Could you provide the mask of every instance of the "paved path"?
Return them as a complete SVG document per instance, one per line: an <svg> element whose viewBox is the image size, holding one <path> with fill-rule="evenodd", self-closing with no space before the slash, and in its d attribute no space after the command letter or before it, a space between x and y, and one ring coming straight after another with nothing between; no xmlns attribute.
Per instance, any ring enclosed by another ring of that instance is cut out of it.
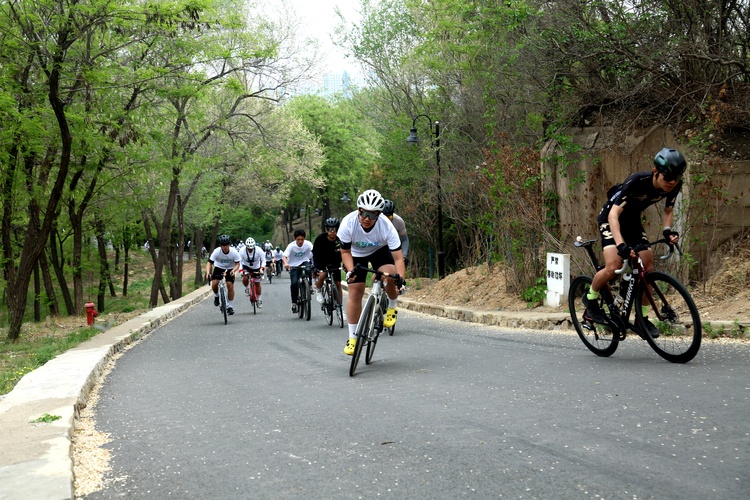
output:
<svg viewBox="0 0 750 500"><path fill-rule="evenodd" d="M167 338L165 333L179 323L167 321L194 306L184 318L207 318L212 328L219 318L206 298L209 290L205 287L180 300L159 308L108 331L64 354L24 377L14 390L0 401L0 424L3 430L0 440L0 498L70 498L72 494L72 469L70 457L70 439L77 409L85 406L88 393L97 380L105 361L125 345L160 326L164 326L153 339ZM403 366L404 359L387 350L408 339L408 331L444 346L475 342L474 349L482 354L504 352L496 347L520 346L521 353L539 349L546 352L556 344L545 333L538 341L526 339L519 341L508 332L494 328L462 338L463 332L474 332L466 325L450 322L452 333L441 334L443 322L436 327L424 329L421 325L424 320L414 321L406 309L421 309L433 314L483 322L540 328L565 328L564 315L537 316L533 313L478 313L457 308L437 308L411 303L404 299L398 328L405 331L385 340L375 355L382 365L361 368L361 377L355 377L355 384L362 384L370 377L388 382ZM685 368L675 369L673 365L662 362L646 347L645 360L636 363L644 363L660 372L679 374L675 388L662 397L670 399L679 387L681 392L696 386L707 387L721 399L720 391L727 386L738 386L741 393L713 402L729 416L735 409L748 410L746 370L747 350L740 345L739 356L745 367L735 366L737 355L718 344L711 346L706 343L697 359ZM333 335L344 335L323 324L319 312L314 320L317 328L329 329L331 344L320 345L315 340L301 339L297 347L285 347L278 342L265 339L267 356L290 349L308 362L307 372L334 362L329 371L335 379L348 380L340 352L344 342ZM409 368L410 376L405 378L420 387L426 377L420 377L445 363L453 367L472 366L478 356L466 354L458 356L462 363L450 359L449 350L425 357L425 361L433 360L423 367ZM609 368L611 364L599 365L603 361L587 352L574 335L569 335L567 341L586 365L576 371ZM638 375L636 387L628 390L626 406L635 407L638 389L648 394L655 386L663 387L660 375L652 381L650 377ZM742 463L747 462L748 434L737 431L737 437ZM61 420L48 424L33 424L29 422L45 413L62 416ZM524 367L508 359L501 374L511 373ZM519 398L521 386L510 389L503 397ZM626 382L631 367L626 361L619 376ZM305 323L295 319L284 309L284 323ZM242 322L239 314L230 319L229 330ZM618 414L625 410L608 407L604 417ZM719 439L723 444L724 434L731 425L723 421ZM596 397L603 401L613 397L600 389ZM566 359L553 356L544 363L557 364ZM629 342L618 350L616 358L628 352ZM554 386L561 373L556 373L547 381ZM329 354L334 361L314 361L316 356L328 359ZM611 419L603 419L601 426L606 429ZM505 419L518 417L505 410ZM523 370L529 382L533 376L528 370ZM511 348L510 353L517 357L520 352ZM731 484L748 485L740 479ZM438 410L427 407L429 416ZM727 455L728 464L738 463ZM465 389L470 389L472 382L466 381ZM704 418L698 413L691 421ZM586 427L593 424L594 420L586 420ZM271 315L270 306L262 312ZM281 282L271 286L289 286ZM404 349L413 349L411 341ZM395 391L409 395L401 388ZM704 431L702 425L698 430L702 436ZM551 399L561 402L559 395ZM460 397L455 404L464 404ZM687 435L694 431L684 429ZM421 387L425 392L433 389ZM737 423L744 417L737 416ZM714 381L717 375L721 382ZM689 391L681 397L688 397ZM475 396L482 399L481 393Z"/></svg>

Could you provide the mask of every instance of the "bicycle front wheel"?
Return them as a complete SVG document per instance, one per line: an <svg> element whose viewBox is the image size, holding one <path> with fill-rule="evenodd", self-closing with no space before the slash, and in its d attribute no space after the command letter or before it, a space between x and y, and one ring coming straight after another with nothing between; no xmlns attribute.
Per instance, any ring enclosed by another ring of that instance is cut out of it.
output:
<svg viewBox="0 0 750 500"><path fill-rule="evenodd" d="M324 314L325 319L328 325L332 325L333 321L333 301L331 295L331 287L326 280L323 285L321 293L322 293L323 301L322 309Z"/></svg>
<svg viewBox="0 0 750 500"><path fill-rule="evenodd" d="M592 322L583 318L585 308L583 301L583 297L588 293L592 283L592 278L588 276L578 276L573 281L570 287L568 296L569 308L572 322L580 338L586 347L598 356L607 357L612 355L618 347L619 339L608 326ZM601 297L595 300L600 301L600 306L604 309L603 301Z"/></svg>
<svg viewBox="0 0 750 500"><path fill-rule="evenodd" d="M675 363L686 363L693 359L699 351L702 338L702 326L697 308L686 287L670 274L659 271L653 271L645 274L636 291L635 303L637 323L642 329L647 341L657 354L668 361ZM644 326L645 318L642 306L647 306L648 320L660 331L655 339Z"/></svg>
<svg viewBox="0 0 750 500"><path fill-rule="evenodd" d="M369 341L367 345L365 361L368 366L371 362L380 332L383 328L383 323L384 315L381 307L378 307L375 311L375 313L370 323L369 332L370 332Z"/></svg>
<svg viewBox="0 0 750 500"><path fill-rule="evenodd" d="M228 315L227 308L227 304L226 291L224 288L220 288L219 294L220 302L220 308L223 315L224 323L226 326L227 322Z"/></svg>
<svg viewBox="0 0 750 500"><path fill-rule="evenodd" d="M354 352L352 358L349 372L350 376L354 375L362 351L363 345L368 340L368 330L371 326L374 313L374 304L375 298L370 295L362 311L356 328L357 340Z"/></svg>
<svg viewBox="0 0 750 500"><path fill-rule="evenodd" d="M341 298L338 289L334 282L334 285L331 289L332 293L330 298L333 309L335 315L339 324L340 328L344 327L343 311Z"/></svg>
<svg viewBox="0 0 750 500"><path fill-rule="evenodd" d="M297 310L298 318L304 318L304 299L305 283L303 279L300 279L298 282Z"/></svg>

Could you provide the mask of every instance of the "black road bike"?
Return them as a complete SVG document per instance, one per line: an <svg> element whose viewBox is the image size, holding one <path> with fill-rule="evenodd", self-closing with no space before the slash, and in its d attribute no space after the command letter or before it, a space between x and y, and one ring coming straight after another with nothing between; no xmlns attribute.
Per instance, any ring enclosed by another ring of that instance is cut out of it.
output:
<svg viewBox="0 0 750 500"><path fill-rule="evenodd" d="M300 319L304 317L308 321L310 321L311 315L311 291L312 287L311 278L311 274L312 270L310 265L303 265L299 266L294 266L289 269L298 269L300 270L297 282L298 291L297 302L297 314Z"/></svg>
<svg viewBox="0 0 750 500"><path fill-rule="evenodd" d="M595 323L584 316L585 306L584 302L593 280L591 276L578 276L572 281L568 296L569 306L572 322L579 336L588 349L600 356L606 357L612 355L629 330L646 340L655 352L668 361L676 363L686 363L693 359L699 351L702 337L702 326L697 308L686 287L674 276L662 271L645 272L638 253L658 244L669 243L667 239L661 239L653 242L640 244L633 247L636 257L624 258L623 267L616 272L618 276L602 289L597 301L606 318L605 323ZM596 271L603 268L591 247L597 240L584 240L579 236L574 244L586 250ZM652 335L646 325L642 309L644 305L650 307L652 324L658 329L658 334ZM659 258L664 261L672 256L674 248L670 245L669 253ZM635 322L630 322L630 313L635 308Z"/></svg>
<svg viewBox="0 0 750 500"><path fill-rule="evenodd" d="M383 324L387 308L388 298L385 292L385 278L395 279L397 287L401 287L403 280L398 274L385 273L358 265L354 270L363 270L373 274L372 287L371 292L362 310L356 329L357 342L352 357L349 373L352 377L356 370L363 347L366 351L365 360L366 364L370 364L379 336L385 328Z"/></svg>
<svg viewBox="0 0 750 500"><path fill-rule="evenodd" d="M321 293L323 298L323 302L321 306L325 318L328 325L333 325L334 316L336 318L340 328L344 328L343 309L343 305L341 296L337 285L332 276L332 273L341 273L341 267L328 267L326 270L326 277L323 282Z"/></svg>

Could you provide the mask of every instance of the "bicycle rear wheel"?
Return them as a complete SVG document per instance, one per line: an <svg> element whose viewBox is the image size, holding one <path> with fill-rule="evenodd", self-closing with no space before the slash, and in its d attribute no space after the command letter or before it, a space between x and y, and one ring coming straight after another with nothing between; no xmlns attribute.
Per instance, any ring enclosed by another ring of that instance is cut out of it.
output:
<svg viewBox="0 0 750 500"><path fill-rule="evenodd" d="M220 305L220 309L223 315L224 323L226 326L227 322L227 316L228 318L227 306L226 289L221 286L219 291Z"/></svg>
<svg viewBox="0 0 750 500"><path fill-rule="evenodd" d="M374 297L370 295L362 311L356 330L357 336L357 340L354 352L352 358L349 371L350 377L354 375L362 350L364 342L367 342L368 334L368 329L371 325L374 312Z"/></svg>
<svg viewBox="0 0 750 500"><path fill-rule="evenodd" d="M573 324L581 340L588 349L599 356L606 357L610 356L616 351L619 341L618 337L608 326L585 320L583 316L585 309L582 299L588 292L592 282L592 278L588 276L578 276L572 281L569 291L568 299L571 318ZM604 309L603 298L597 298L603 311Z"/></svg>
<svg viewBox="0 0 750 500"><path fill-rule="evenodd" d="M304 300L303 305L304 303L304 314L306 321L310 321L311 317L311 289L309 281L304 281Z"/></svg>
<svg viewBox="0 0 750 500"><path fill-rule="evenodd" d="M342 307L342 303L338 288L334 282L334 284L331 289L331 301L334 313L336 317L339 324L340 328L344 327L343 311Z"/></svg>
<svg viewBox="0 0 750 500"><path fill-rule="evenodd" d="M652 348L663 358L674 363L685 363L693 359L699 350L702 338L702 327L697 307L685 286L674 277L667 273L659 271L653 271L645 274L636 291L635 303L637 324L642 327L644 319L642 305L648 306L650 314L649 320L659 331L658 337L654 338L649 334L648 329L643 328L646 339ZM644 290L647 302L643 303ZM645 285L650 285L650 290Z"/></svg>
<svg viewBox="0 0 750 500"><path fill-rule="evenodd" d="M331 296L331 289L330 285L326 279L323 284L322 291L321 291L323 299L322 309L324 314L325 319L328 325L332 325L333 321L333 310L334 310L332 297Z"/></svg>

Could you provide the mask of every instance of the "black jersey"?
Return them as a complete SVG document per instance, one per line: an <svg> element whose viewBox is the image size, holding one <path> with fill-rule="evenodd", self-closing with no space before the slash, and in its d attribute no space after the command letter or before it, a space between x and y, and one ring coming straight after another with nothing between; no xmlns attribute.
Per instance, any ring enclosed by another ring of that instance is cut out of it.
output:
<svg viewBox="0 0 750 500"><path fill-rule="evenodd" d="M340 241L337 237L333 242L328 239L327 234L324 233L317 236L313 245L313 261L316 268L322 270L330 266L341 266Z"/></svg>
<svg viewBox="0 0 750 500"><path fill-rule="evenodd" d="M666 198L665 208L673 207L682 186L681 180L670 193L653 187L653 173L648 171L631 174L621 185L614 186L608 193L609 198L596 219L599 224L606 223L612 206L620 206L623 210L619 217L620 221L630 221L640 223L641 214L648 207Z"/></svg>

